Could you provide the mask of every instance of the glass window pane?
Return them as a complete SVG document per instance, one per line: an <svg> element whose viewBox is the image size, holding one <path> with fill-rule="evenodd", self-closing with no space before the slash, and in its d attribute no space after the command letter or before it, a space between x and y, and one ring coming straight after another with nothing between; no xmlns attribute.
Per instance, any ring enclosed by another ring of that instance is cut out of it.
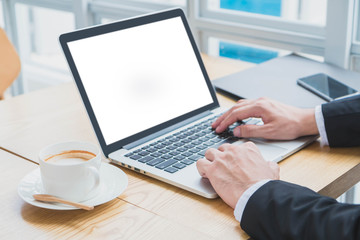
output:
<svg viewBox="0 0 360 240"><path fill-rule="evenodd" d="M73 13L51 9L31 6L23 4L16 4L16 15L20 54L22 63L22 69L25 85L29 91L39 88L57 84L72 79L68 71L68 67L59 44L58 39L60 34L71 31L75 29L74 18Z"/></svg>
<svg viewBox="0 0 360 240"><path fill-rule="evenodd" d="M166 4L176 6L185 6L186 4L186 0L133 0L131 1L147 2L151 3Z"/></svg>
<svg viewBox="0 0 360 240"><path fill-rule="evenodd" d="M357 11L358 11L357 15L357 19L354 18L354 23L356 27L357 25L357 41L359 41L360 43L360 21L359 23L360 19L360 2L358 3L358 7Z"/></svg>
<svg viewBox="0 0 360 240"><path fill-rule="evenodd" d="M295 20L307 23L319 25L325 25L326 21L326 14L327 0L319 0L315 1L309 0L208 0L208 5L209 9L217 11L227 10L236 11L240 11L249 13L266 15L271 16L279 17L286 20Z"/></svg>
<svg viewBox="0 0 360 240"><path fill-rule="evenodd" d="M209 40L209 54L213 56L218 56L230 58L239 60L258 64L272 59L281 56L291 53L288 51L280 50L278 49L268 48L261 46L256 45L252 45L248 43L236 42L231 42L227 40L224 40L216 38L210 37Z"/></svg>
<svg viewBox="0 0 360 240"><path fill-rule="evenodd" d="M351 66L351 70L358 72L360 72L360 55L354 55L352 58Z"/></svg>
<svg viewBox="0 0 360 240"><path fill-rule="evenodd" d="M4 28L4 21L3 12L3 8L2 1L0 1L0 27Z"/></svg>

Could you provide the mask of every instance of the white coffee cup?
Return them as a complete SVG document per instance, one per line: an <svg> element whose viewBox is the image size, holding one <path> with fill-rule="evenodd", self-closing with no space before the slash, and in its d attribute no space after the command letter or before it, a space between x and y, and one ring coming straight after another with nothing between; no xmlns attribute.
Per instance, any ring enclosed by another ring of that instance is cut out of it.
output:
<svg viewBox="0 0 360 240"><path fill-rule="evenodd" d="M98 193L100 180L99 172L101 164L101 158L100 149L95 145L91 143L75 141L54 144L46 147L40 151L39 155L40 169L43 187L46 194L48 194L68 200L78 202L84 201L94 197Z"/></svg>

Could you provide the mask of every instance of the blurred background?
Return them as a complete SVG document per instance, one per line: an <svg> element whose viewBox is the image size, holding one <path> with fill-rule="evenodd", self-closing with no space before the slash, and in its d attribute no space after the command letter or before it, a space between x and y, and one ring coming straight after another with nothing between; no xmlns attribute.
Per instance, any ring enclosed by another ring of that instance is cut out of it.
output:
<svg viewBox="0 0 360 240"><path fill-rule="evenodd" d="M359 7L358 0L348 0L342 1L332 0L202 0L62 0L0 0L0 27L4 28L7 34L17 49L22 63L22 70L20 75L9 91L15 95L73 80L58 42L58 36L62 33L85 27L119 20L146 13L174 7L181 7L187 15L200 51L215 56L221 56L251 62L257 64L279 56L293 52L302 53L322 61L324 60L355 71L360 71L360 54Z"/></svg>

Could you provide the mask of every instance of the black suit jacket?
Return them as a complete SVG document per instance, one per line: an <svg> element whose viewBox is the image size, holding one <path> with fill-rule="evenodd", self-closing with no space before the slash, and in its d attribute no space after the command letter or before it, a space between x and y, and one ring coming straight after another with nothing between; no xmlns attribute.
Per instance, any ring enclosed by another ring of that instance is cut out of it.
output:
<svg viewBox="0 0 360 240"><path fill-rule="evenodd" d="M241 221L241 226L252 238L257 239L324 239L328 240L335 239L360 239L360 205L352 205L339 203L334 199L322 196L309 189L296 185L280 181L270 181L255 192L250 198L245 208ZM349 98L328 103L322 106L326 130L330 146L351 146L360 145L360 95Z"/></svg>
<svg viewBox="0 0 360 240"><path fill-rule="evenodd" d="M352 97L334 101L326 104L322 104L322 110L324 118L325 127L330 147L359 146L360 144L360 95L356 95Z"/></svg>

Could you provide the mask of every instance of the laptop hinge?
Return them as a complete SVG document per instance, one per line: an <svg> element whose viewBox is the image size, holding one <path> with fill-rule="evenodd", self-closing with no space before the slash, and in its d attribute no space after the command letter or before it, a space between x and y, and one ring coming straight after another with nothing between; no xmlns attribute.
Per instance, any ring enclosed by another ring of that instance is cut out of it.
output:
<svg viewBox="0 0 360 240"><path fill-rule="evenodd" d="M158 137L175 130L188 124L204 117L212 114L212 112L210 111L206 111L204 112L180 122L162 130L152 134L148 136L123 146L123 148L129 150L142 144Z"/></svg>

